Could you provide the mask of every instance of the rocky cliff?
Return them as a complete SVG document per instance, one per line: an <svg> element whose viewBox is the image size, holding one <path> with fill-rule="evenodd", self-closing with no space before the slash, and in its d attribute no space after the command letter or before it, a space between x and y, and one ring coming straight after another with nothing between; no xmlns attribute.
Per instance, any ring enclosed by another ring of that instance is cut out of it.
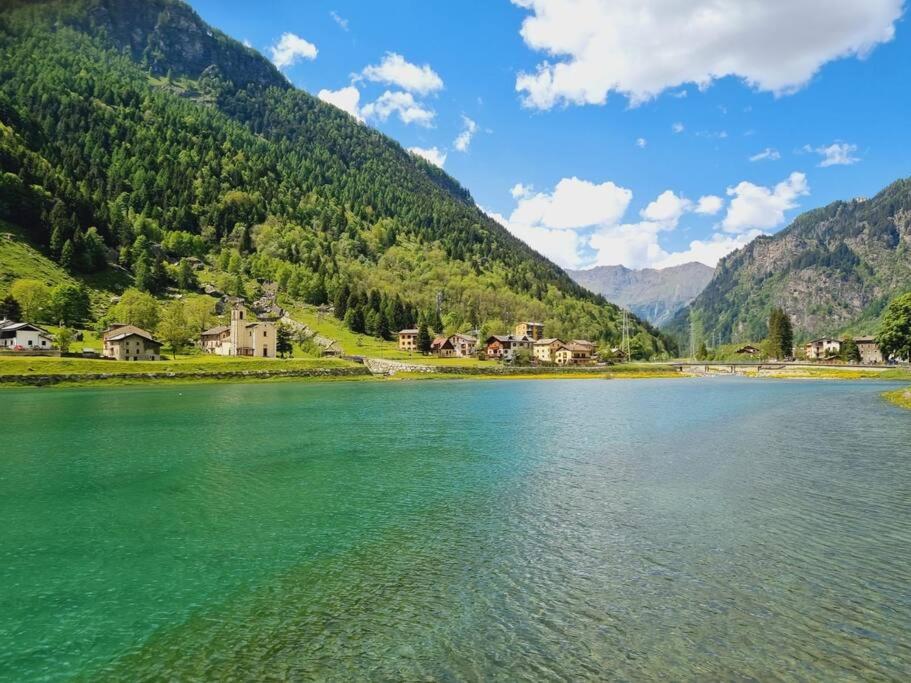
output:
<svg viewBox="0 0 911 683"><path fill-rule="evenodd" d="M873 198L837 202L800 215L790 226L773 236L761 237L721 260L707 288L688 307L677 314L667 328L680 339L687 335L691 319L699 334L733 342L760 339L765 335L768 313L773 306L781 306L791 317L798 337L847 332L875 333L882 310L894 296L911 288L911 178L892 183Z"/></svg>

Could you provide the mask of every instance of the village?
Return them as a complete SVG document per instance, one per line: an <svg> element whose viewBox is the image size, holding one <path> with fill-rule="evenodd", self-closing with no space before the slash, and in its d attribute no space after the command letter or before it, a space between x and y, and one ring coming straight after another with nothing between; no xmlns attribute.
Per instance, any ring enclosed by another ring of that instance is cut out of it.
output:
<svg viewBox="0 0 911 683"><path fill-rule="evenodd" d="M545 337L545 325L539 322L526 321L517 323L511 333L490 335L482 340L477 330L446 335L428 336L422 343L422 330L418 328L401 329L397 334L397 350L405 354L444 359L468 359L524 366L581 366L626 360L623 349L610 347L607 357L599 357L595 343L587 340ZM281 326L277 316L284 311L270 311L260 319L251 317L242 299L232 298L224 306L230 309L230 322L201 331L193 345L196 353L227 357L275 359L284 355L280 348ZM100 334L102 346L100 351L87 349L66 355L125 361L161 361L164 343L151 332L135 325L112 322ZM858 336L841 340L830 337L817 338L793 348L792 360L824 364L844 362L866 365L881 365L887 363L874 336ZM22 355L59 355L61 351L52 333L35 323L0 319L0 353ZM736 356L759 360L763 355L759 347L748 344L737 349ZM335 342L324 347L321 356L337 356L343 353Z"/></svg>
<svg viewBox="0 0 911 683"><path fill-rule="evenodd" d="M433 338L425 352L441 358L474 358L520 364L548 364L561 366L590 364L598 361L594 342L576 339L567 341L557 338L545 338L543 323L529 321L517 323L512 334L502 335L492 335L481 341L475 333L458 333L448 336L439 335ZM421 333L419 329L404 329L398 332L398 350L409 352L421 352L419 339Z"/></svg>

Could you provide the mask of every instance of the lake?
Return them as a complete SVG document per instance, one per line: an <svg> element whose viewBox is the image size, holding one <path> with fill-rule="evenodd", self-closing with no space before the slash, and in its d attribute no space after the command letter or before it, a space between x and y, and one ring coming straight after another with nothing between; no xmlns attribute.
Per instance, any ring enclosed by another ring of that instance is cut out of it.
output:
<svg viewBox="0 0 911 683"><path fill-rule="evenodd" d="M0 490L0 680L122 679L519 680L908 680L911 666L911 414L881 400L884 382L723 380L594 380L232 384L2 391Z"/></svg>

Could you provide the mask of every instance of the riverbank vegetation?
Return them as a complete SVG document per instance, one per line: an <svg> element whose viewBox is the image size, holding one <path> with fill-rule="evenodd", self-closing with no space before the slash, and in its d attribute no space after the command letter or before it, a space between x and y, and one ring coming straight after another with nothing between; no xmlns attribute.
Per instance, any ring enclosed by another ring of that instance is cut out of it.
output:
<svg viewBox="0 0 911 683"><path fill-rule="evenodd" d="M884 393L884 397L894 404L906 409L911 410L911 387L906 388Z"/></svg>

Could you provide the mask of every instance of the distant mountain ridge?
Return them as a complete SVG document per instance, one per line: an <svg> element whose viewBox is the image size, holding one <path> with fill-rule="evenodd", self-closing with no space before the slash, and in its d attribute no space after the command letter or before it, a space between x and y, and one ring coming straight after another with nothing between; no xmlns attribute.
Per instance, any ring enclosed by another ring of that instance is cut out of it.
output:
<svg viewBox="0 0 911 683"><path fill-rule="evenodd" d="M623 266L599 266L584 270L567 270L568 274L579 284L596 293L601 294L608 300L627 308L639 317L659 326L669 321L675 313L692 301L705 287L712 277L713 269L701 263L692 262L662 269L630 269Z"/></svg>
<svg viewBox="0 0 911 683"><path fill-rule="evenodd" d="M735 342L763 339L770 309L779 305L790 315L798 339L811 336L875 332L884 307L898 294L911 290L911 178L896 181L870 199L841 200L798 216L789 227L774 235L760 237L721 260L705 290L665 328L679 340L689 336L691 323L697 336Z"/></svg>

